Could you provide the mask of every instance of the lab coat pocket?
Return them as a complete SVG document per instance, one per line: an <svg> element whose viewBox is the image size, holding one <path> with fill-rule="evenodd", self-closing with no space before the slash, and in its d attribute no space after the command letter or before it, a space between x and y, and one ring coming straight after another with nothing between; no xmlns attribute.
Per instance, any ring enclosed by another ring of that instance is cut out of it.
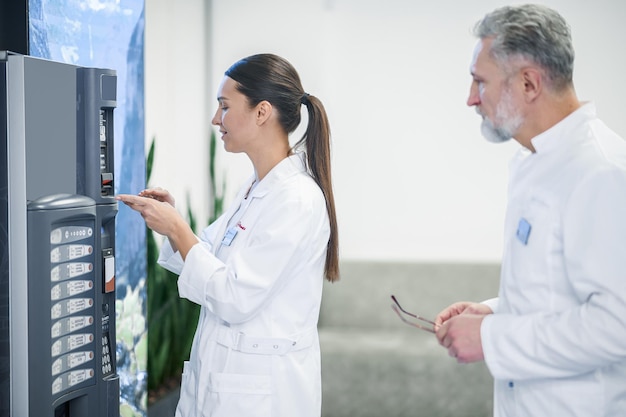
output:
<svg viewBox="0 0 626 417"><path fill-rule="evenodd" d="M552 386L554 386L554 393L552 400L557 413L551 413L551 415L590 416L606 416L606 404L600 382L598 377L599 372L593 372L575 378L562 380Z"/></svg>
<svg viewBox="0 0 626 417"><path fill-rule="evenodd" d="M190 416L195 414L194 409L196 403L195 388L196 387L195 378L192 372L192 368L187 360L184 363L181 383L180 396L176 411L176 417Z"/></svg>
<svg viewBox="0 0 626 417"><path fill-rule="evenodd" d="M519 216L516 220L515 228L512 232L510 250L512 273L515 277L514 285L522 286L522 293L531 293L535 295L546 295L550 288L549 273L551 254L554 250L556 239L555 219L550 209L550 205L540 199L532 199L528 205L521 211ZM535 300L542 303L547 300Z"/></svg>
<svg viewBox="0 0 626 417"><path fill-rule="evenodd" d="M229 373L211 373L209 379L209 391L207 399L212 404L207 404L207 408L215 409L215 416L264 417L271 415L272 385L271 377L266 375L237 374Z"/></svg>

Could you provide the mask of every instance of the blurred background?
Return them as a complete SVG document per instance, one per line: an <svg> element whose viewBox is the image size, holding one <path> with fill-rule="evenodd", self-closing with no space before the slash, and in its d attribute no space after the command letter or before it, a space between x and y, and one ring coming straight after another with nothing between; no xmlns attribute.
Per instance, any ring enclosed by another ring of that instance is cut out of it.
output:
<svg viewBox="0 0 626 417"><path fill-rule="evenodd" d="M172 190L184 211L186 203L200 222L212 214L212 187L207 180L211 120L216 108L216 91L225 70L242 57L267 51L287 58L299 72L306 91L321 98L330 117L333 139L333 173L339 225L342 280L335 284L326 284L320 321L324 417L433 416L481 417L492 415L492 380L484 364L457 365L429 334L402 324L390 309L390 295L394 293L406 308L432 318L447 304L463 299L479 301L497 294L506 190L508 161L519 146L514 142L497 145L487 143L480 134L480 117L465 105L470 85L469 63L476 42L470 31L483 14L510 2L493 0L463 1L375 0L265 0L186 0L182 2L146 0L145 56L146 141L156 143L151 183ZM595 100L600 117L621 136L626 136L626 58L622 44L626 36L626 3L618 0L547 0L538 2L558 9L571 25L576 53L575 83L580 100ZM245 155L224 153L218 138L214 164L216 186L226 185L223 204L227 205L253 170ZM151 416L171 415L177 396L176 389L149 408ZM302 134L302 127L293 136L294 143Z"/></svg>
<svg viewBox="0 0 626 417"><path fill-rule="evenodd" d="M184 206L185 194L191 191L190 204L203 220L210 206L206 176L210 122L216 108L216 91L225 70L238 59L255 53L272 52L287 58L299 71L305 90L323 100L330 118L333 137L333 169L342 259L412 262L495 262L499 261L509 159L518 147L517 143L489 144L480 136L480 117L465 105L470 85L469 65L475 42L470 29L487 11L510 2L498 0L459 1L375 0L274 0L186 1L146 0L145 54L146 110L146 141L156 140L154 183L172 190ZM600 117L619 134L626 137L626 57L622 45L626 37L626 3L618 0L545 0L540 2L559 10L571 25L576 53L574 81L581 100L595 100ZM226 179L226 205L253 170L245 154L225 154L218 139L217 175Z"/></svg>
<svg viewBox="0 0 626 417"><path fill-rule="evenodd" d="M0 50L6 38L29 44L31 55L78 65L111 68L118 74L118 93L115 128L115 193L137 193L146 186L161 186L173 192L179 209L197 233L228 206L244 181L253 173L246 155L226 153L211 121L217 106L216 91L226 69L237 60L255 53L273 53L286 57L297 69L307 92L320 98L326 107L332 128L334 185L340 237L341 281L325 285L319 325L322 353L323 417L447 417L484 417L492 415L492 380L484 363L457 365L429 334L403 324L390 308L393 293L407 310L432 318L449 303L460 300L479 301L497 295L509 159L520 147L515 141L494 146L480 135L480 117L466 105L471 79L468 68L476 41L470 31L484 14L509 1L335 0L0 0ZM121 417L174 416L183 361L187 359L199 306L178 297L176 276L155 265L162 237L147 231L141 217L120 204L116 236L116 352L121 391L120 412ZM537 0L558 10L571 25L576 53L574 80L580 100L594 100L600 117L621 136L626 138L626 54L622 51L626 33L626 3L622 0ZM307 122L304 109L302 126L292 135L293 144L301 137ZM9 28L22 32L16 38Z"/></svg>

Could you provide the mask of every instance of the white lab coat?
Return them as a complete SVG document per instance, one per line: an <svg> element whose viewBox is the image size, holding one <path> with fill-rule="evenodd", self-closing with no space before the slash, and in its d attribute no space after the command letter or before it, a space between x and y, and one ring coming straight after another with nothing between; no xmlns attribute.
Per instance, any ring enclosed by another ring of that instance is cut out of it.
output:
<svg viewBox="0 0 626 417"><path fill-rule="evenodd" d="M200 235L200 242L190 250L184 263L178 253L174 254L169 244L164 243L159 261L161 265L179 274L178 285L180 295L202 306L189 361L185 363L176 417L319 417L321 413L321 362L317 327L322 293L323 273L329 236L329 222L324 197L320 189L306 171L302 153L283 160L245 196L254 178L241 191L230 209ZM230 243L229 230L237 232Z"/></svg>
<svg viewBox="0 0 626 417"><path fill-rule="evenodd" d="M495 379L494 414L498 417L557 417L624 417L626 411L626 143L596 118L594 105L586 104L557 125L532 140L536 153L522 152L512 161L507 214L505 222L505 246L498 303L490 303L496 312L486 317L481 326L481 336L486 364Z"/></svg>

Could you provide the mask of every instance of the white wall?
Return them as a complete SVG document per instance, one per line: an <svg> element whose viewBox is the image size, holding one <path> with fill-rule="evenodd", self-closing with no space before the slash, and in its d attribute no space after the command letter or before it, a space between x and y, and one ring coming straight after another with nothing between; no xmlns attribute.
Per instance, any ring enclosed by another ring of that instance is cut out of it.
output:
<svg viewBox="0 0 626 417"><path fill-rule="evenodd" d="M484 13L509 2L492 0L439 2L411 0L312 0L300 2L289 0L214 0L207 6L200 0L171 3L166 0L147 0L146 51L146 130L148 138L156 134L160 146L154 182L178 193L178 200L183 202L185 190L193 190L193 206L206 211L206 162L202 160L212 115L216 108L215 93L224 70L239 58L255 53L272 52L284 56L298 69L306 90L322 99L330 116L333 135L333 166L342 258L409 261L497 261L500 257L508 159L517 148L515 142L499 145L488 144L479 134L480 119L465 103L470 81L468 66L475 40L471 35L472 26ZM626 138L626 55L622 44L626 39L626 3L620 0L547 0L542 2L559 10L571 24L577 54L575 80L580 99L596 101L600 116L616 131ZM229 199L240 185L252 172L246 156L220 153L218 170L226 175ZM202 68L208 52L210 66ZM186 58L181 48L192 52Z"/></svg>
<svg viewBox="0 0 626 417"><path fill-rule="evenodd" d="M187 194L189 194L193 209L204 218L208 207L207 162L207 147L210 124L208 114L210 103L210 90L207 86L209 56L212 48L208 32L208 4L203 0L146 0L145 51L145 92L146 154L153 139L156 144L154 166L150 186L160 186L171 191L177 200L177 205L185 212Z"/></svg>

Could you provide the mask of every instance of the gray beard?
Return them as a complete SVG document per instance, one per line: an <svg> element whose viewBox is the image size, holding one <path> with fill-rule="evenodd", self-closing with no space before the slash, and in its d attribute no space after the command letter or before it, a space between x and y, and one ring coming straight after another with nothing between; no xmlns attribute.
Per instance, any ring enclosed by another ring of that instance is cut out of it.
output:
<svg viewBox="0 0 626 417"><path fill-rule="evenodd" d="M496 128L490 120L483 118L481 126L481 132L483 136L488 142L495 143L502 143L507 141L512 138L512 134L505 128Z"/></svg>
<svg viewBox="0 0 626 417"><path fill-rule="evenodd" d="M493 119L497 122L498 126L493 122L484 116L481 126L481 131L483 135L489 142L496 143L500 143L505 142L512 138L515 133L523 123L523 117L519 115L513 106L510 92L507 88L503 93L499 103L496 108L496 113ZM477 107L477 113L482 115Z"/></svg>

